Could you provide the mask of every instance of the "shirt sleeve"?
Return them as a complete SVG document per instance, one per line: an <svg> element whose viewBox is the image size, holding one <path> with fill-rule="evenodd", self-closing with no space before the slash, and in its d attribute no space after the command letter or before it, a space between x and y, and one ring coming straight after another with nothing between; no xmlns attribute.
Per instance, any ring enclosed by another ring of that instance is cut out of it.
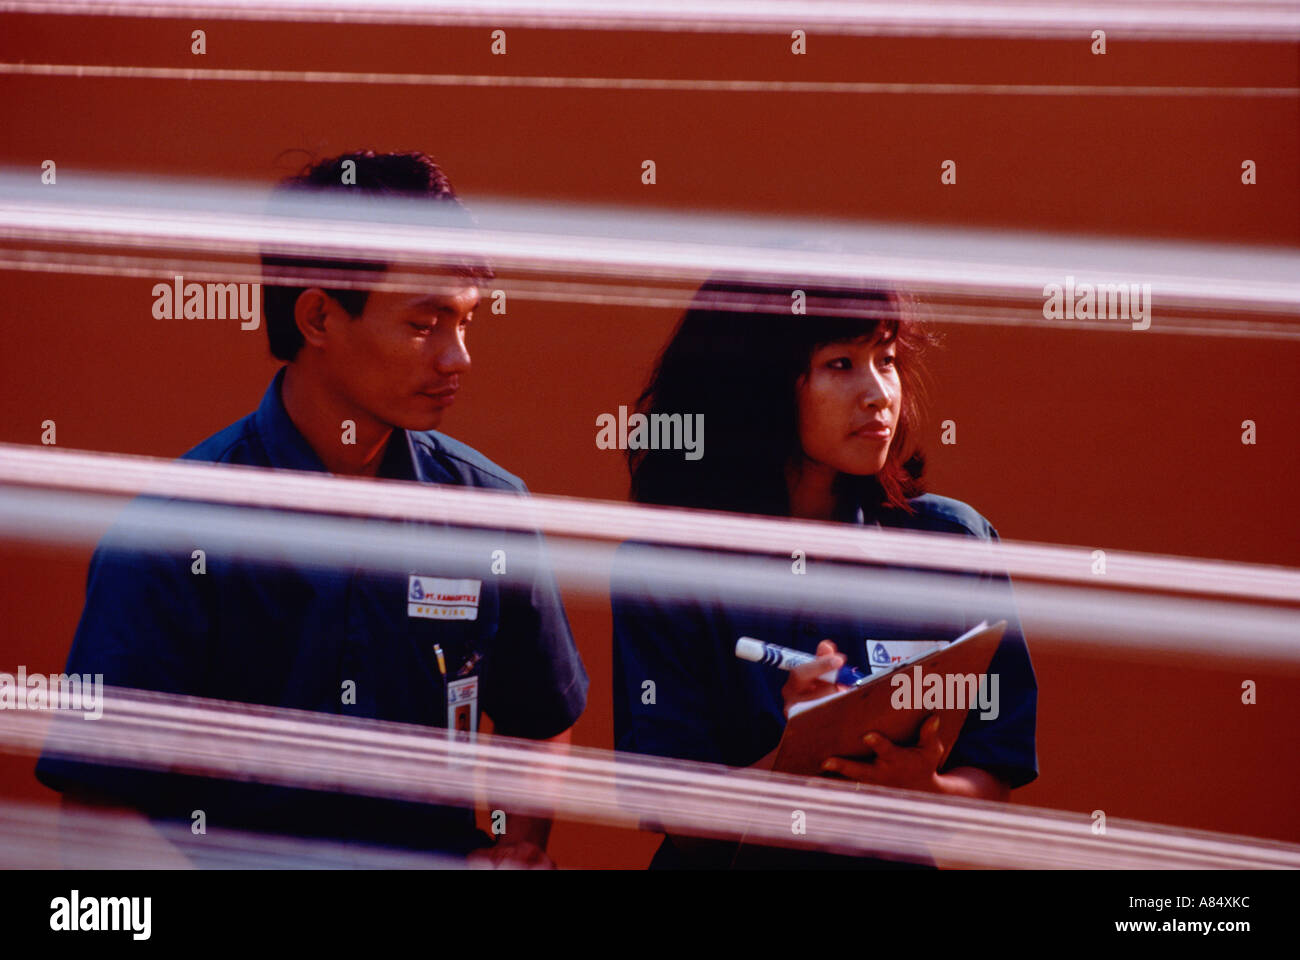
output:
<svg viewBox="0 0 1300 960"><path fill-rule="evenodd" d="M717 647L709 611L701 600L690 598L666 598L662 586L652 586L637 565L648 562L671 562L672 550L626 543L617 550L611 585L611 604L613 620L613 707L616 750L707 762L726 763L733 760L725 755L726 736L719 718L721 691L715 668Z"/></svg>
<svg viewBox="0 0 1300 960"><path fill-rule="evenodd" d="M572 727L586 707L589 679L573 638L558 588L547 561L544 541L539 533L517 538L506 551L507 563L523 567L522 575L503 584L500 627L483 669L483 706L499 734L536 739L549 739Z"/></svg>
<svg viewBox="0 0 1300 960"><path fill-rule="evenodd" d="M87 578L86 599L65 669L67 673L102 675L104 685L181 694L202 695L213 619L204 574L194 573L190 552L149 549L131 542L128 526L119 522L103 539L92 557ZM38 780L57 790L89 790L141 806L164 807L169 796L166 786L177 778L57 757L48 747L35 768ZM140 499L129 504L126 511L146 511L151 500Z"/></svg>
<svg viewBox="0 0 1300 960"><path fill-rule="evenodd" d="M1015 603L1010 580L1006 575L984 574L980 580L980 610L972 612L971 627L984 618L993 623L1005 619L1008 627L986 671L992 677L998 677L997 716L983 719L980 710L972 709L945 764L945 770L961 766L973 766L993 772L1014 788L1029 783L1038 776L1036 734L1037 683ZM998 541L997 531L985 522L986 540Z"/></svg>

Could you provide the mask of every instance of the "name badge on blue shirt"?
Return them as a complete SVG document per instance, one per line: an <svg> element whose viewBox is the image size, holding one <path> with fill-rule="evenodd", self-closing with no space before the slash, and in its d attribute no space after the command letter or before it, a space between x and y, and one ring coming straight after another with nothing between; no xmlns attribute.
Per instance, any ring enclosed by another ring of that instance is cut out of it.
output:
<svg viewBox="0 0 1300 960"><path fill-rule="evenodd" d="M432 619L451 620L477 620L478 614L482 581L475 579L455 579L410 575L408 581L408 616Z"/></svg>
<svg viewBox="0 0 1300 960"><path fill-rule="evenodd" d="M477 732L478 711L477 706L479 678L475 675L451 681L447 685L447 728L456 739L466 734L471 740Z"/></svg>
<svg viewBox="0 0 1300 960"><path fill-rule="evenodd" d="M868 663L873 674L888 672L904 662L931 651L948 645L949 641L903 640L879 640L867 639L865 643Z"/></svg>

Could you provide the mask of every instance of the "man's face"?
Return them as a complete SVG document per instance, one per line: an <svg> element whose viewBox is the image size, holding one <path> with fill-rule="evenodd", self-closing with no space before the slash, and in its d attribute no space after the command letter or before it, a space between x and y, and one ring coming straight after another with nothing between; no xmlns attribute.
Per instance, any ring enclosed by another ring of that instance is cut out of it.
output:
<svg viewBox="0 0 1300 960"><path fill-rule="evenodd" d="M471 359L466 347L466 329L480 300L479 290L471 280L443 275L432 277L428 293L371 291L361 318L352 318L333 298L327 298L329 332L326 365L333 386L344 400L383 425L410 430L431 430L438 426L445 410L455 402L462 374L469 370Z"/></svg>

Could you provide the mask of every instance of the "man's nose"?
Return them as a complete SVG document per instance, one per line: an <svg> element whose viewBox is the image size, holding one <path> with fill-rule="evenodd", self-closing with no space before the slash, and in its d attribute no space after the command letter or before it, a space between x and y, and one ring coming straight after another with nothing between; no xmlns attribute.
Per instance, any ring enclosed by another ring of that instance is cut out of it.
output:
<svg viewBox="0 0 1300 960"><path fill-rule="evenodd" d="M471 358L461 336L456 332L443 346L437 355L436 362L439 372L446 376L467 372L471 365Z"/></svg>

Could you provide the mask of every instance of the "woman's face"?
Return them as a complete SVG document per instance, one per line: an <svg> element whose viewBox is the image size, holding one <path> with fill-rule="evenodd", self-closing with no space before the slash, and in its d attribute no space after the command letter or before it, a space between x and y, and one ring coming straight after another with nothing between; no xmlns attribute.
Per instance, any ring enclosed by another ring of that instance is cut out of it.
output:
<svg viewBox="0 0 1300 960"><path fill-rule="evenodd" d="M882 469L896 432L901 411L901 384L895 360L895 346L865 337L850 341L841 341L819 347L812 354L808 371L795 382L799 433L806 466L819 465L850 475L874 475Z"/></svg>

